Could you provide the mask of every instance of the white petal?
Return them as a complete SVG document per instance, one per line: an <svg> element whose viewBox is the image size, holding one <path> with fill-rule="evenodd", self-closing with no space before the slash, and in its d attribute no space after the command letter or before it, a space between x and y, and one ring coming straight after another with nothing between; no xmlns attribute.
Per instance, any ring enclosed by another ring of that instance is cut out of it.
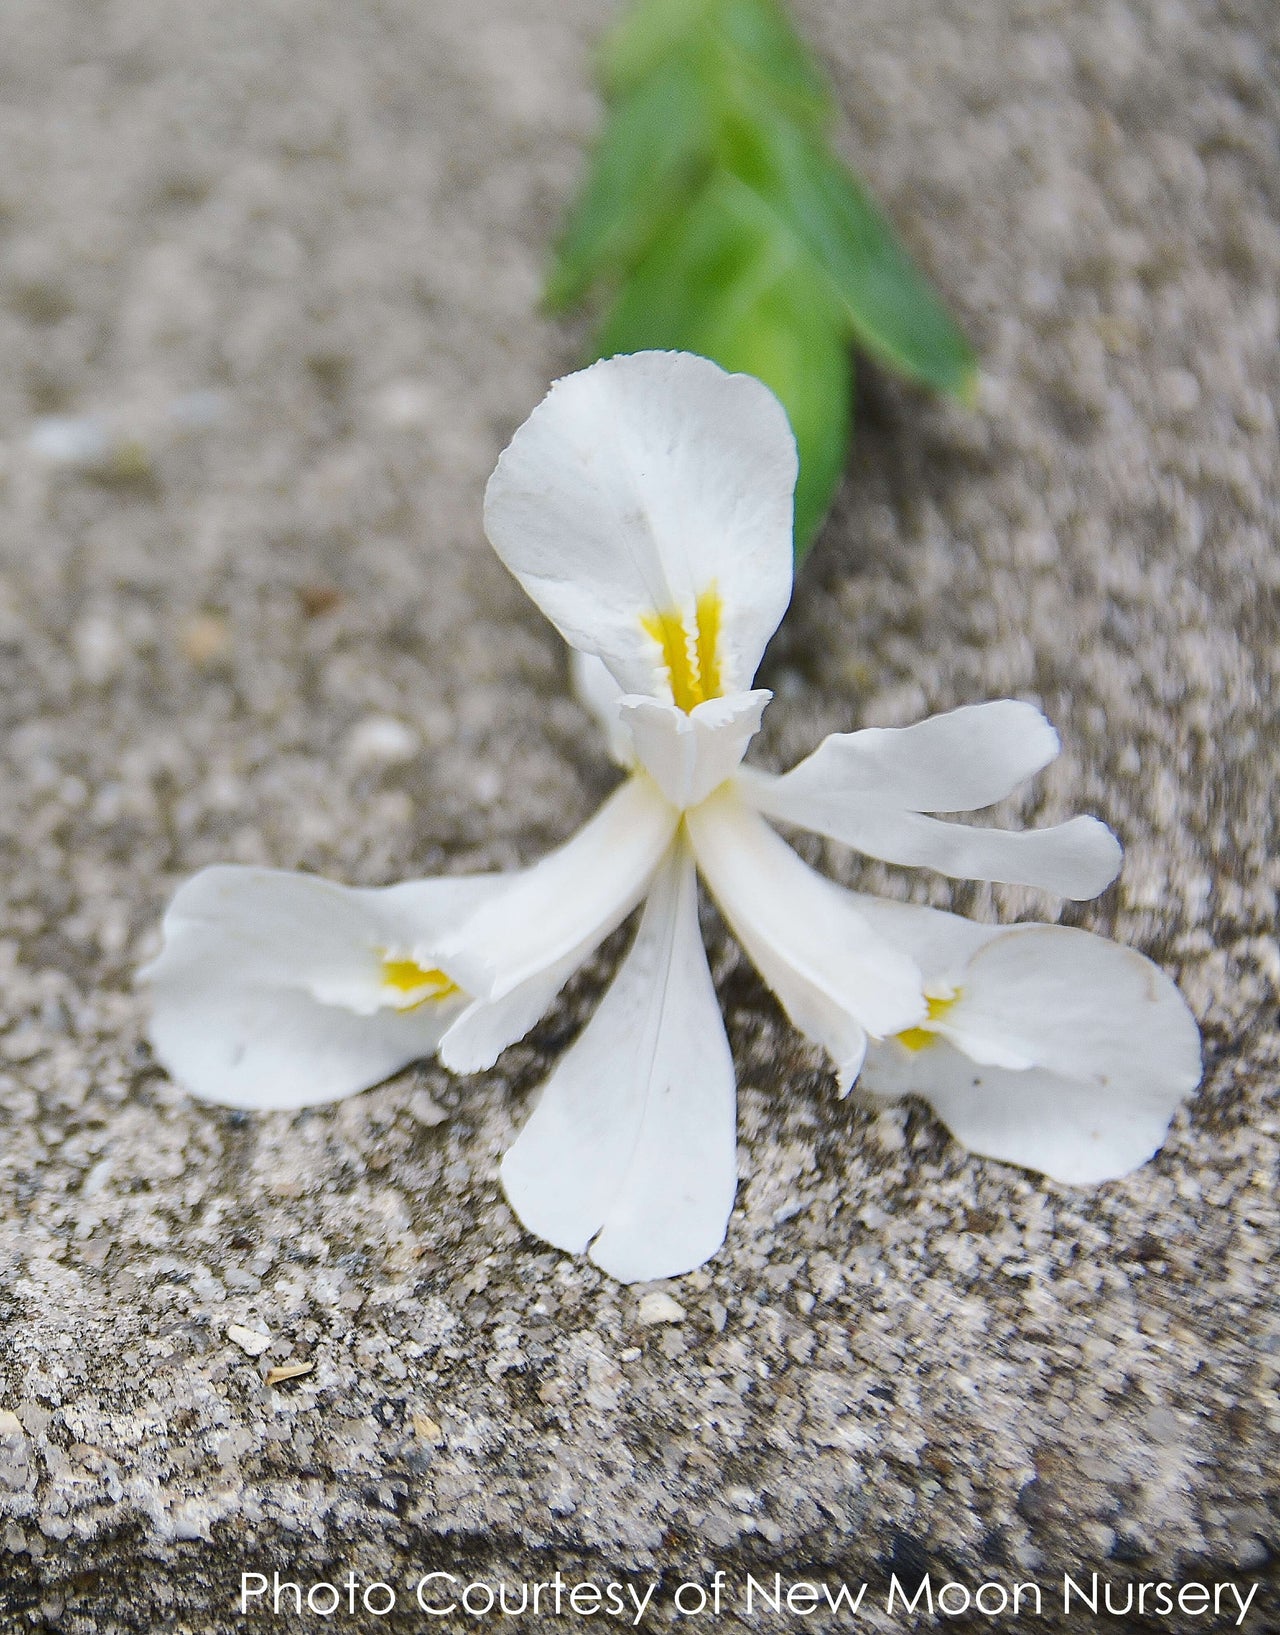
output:
<svg viewBox="0 0 1280 1635"><path fill-rule="evenodd" d="M1094 897L1113 880L1122 862L1119 842L1099 820L1084 816L1041 830L1010 832L942 822L921 813L970 810L996 802L1055 757L1060 746L1056 733L1037 709L1026 703L1004 700L959 709L902 729L873 729L829 737L804 761L780 779L746 768L740 780L745 796L765 815L824 835L889 863L927 867L954 877L1027 885L1077 899Z"/></svg>
<svg viewBox="0 0 1280 1635"><path fill-rule="evenodd" d="M507 878L495 893L439 943L436 963L473 996L493 1001L562 965L568 976L638 903L675 832L680 816L642 773L626 780L574 837L534 865Z"/></svg>
<svg viewBox="0 0 1280 1635"><path fill-rule="evenodd" d="M748 693L706 701L687 713L674 705L625 694L619 705L622 724L632 737L636 757L677 810L697 804L735 772L752 737L759 729L762 712L773 694L763 689Z"/></svg>
<svg viewBox="0 0 1280 1635"><path fill-rule="evenodd" d="M889 863L926 867L952 877L1026 885L1078 900L1092 898L1107 887L1119 871L1123 853L1118 841L1104 823L1084 815L1040 830L1008 831L947 822L914 811L884 807L875 801L826 793L788 783L794 773L775 779L754 769L745 769L739 783L750 803L768 816L826 836Z"/></svg>
<svg viewBox="0 0 1280 1635"><path fill-rule="evenodd" d="M432 1050L466 998L457 995L401 1011L386 1007L380 965L386 953L427 961L431 940L497 884L492 878L412 882L378 891L349 889L315 877L254 868L217 867L203 871L180 888L165 918L163 951L142 975L152 987L153 1011L150 1034L156 1056L178 1082L202 1099L238 1107L287 1108L329 1101L368 1087Z"/></svg>
<svg viewBox="0 0 1280 1635"><path fill-rule="evenodd" d="M834 1061L843 1092L857 1074L868 1035L894 1034L915 1024L925 1012L921 979L916 963L875 933L861 915L854 896L807 867L758 815L744 805L731 784L685 815L699 866L731 927L796 1026L823 1046Z"/></svg>
<svg viewBox="0 0 1280 1635"><path fill-rule="evenodd" d="M1170 1109L1200 1082L1199 1028L1174 984L1155 964L1133 950L1076 928L1032 925L1013 927L988 942L968 961L963 1000L946 1016L943 1032L961 1049L977 1060L1014 1057L1101 1086L1150 1087L1154 1096L1167 1098Z"/></svg>
<svg viewBox="0 0 1280 1635"><path fill-rule="evenodd" d="M917 812L953 812L974 810L997 802L1055 758L1061 746L1055 730L1034 705L1012 700L1001 700L960 708L899 729L870 729L830 736L808 757L777 782L779 798L837 804L867 802Z"/></svg>
<svg viewBox="0 0 1280 1635"><path fill-rule="evenodd" d="M657 645L641 623L658 612L692 616L699 597L714 588L723 604L718 643L723 693L745 690L790 598L792 563L792 496L797 470L795 445L786 415L775 397L752 376L727 374L710 361L687 354L649 352L607 359L556 383L503 453L486 491L484 525L499 555L572 646L601 657L625 692L665 697Z"/></svg>
<svg viewBox="0 0 1280 1635"><path fill-rule="evenodd" d="M571 684L578 699L596 719L604 734L609 755L619 765L629 770L634 763L634 750L630 734L621 723L619 705L624 694L602 660L572 647L569 651Z"/></svg>
<svg viewBox="0 0 1280 1635"><path fill-rule="evenodd" d="M1194 1019L1172 982L1144 956L1105 939L1064 927L1026 926L989 935L960 971L949 961L960 995L937 1023L938 1039L915 1052L892 1040L869 1051L861 1085L879 1095L921 1094L960 1140L975 1151L1033 1168L1070 1184L1086 1184L1121 1176L1142 1163L1162 1144L1171 1115L1201 1079L1199 1036Z"/></svg>
<svg viewBox="0 0 1280 1635"><path fill-rule="evenodd" d="M736 1186L735 1089L733 1066L699 933L695 881L686 848L680 846L656 879L633 947L589 1024L548 1080L533 1116L502 1163L502 1181L514 1209L528 1230L562 1249L580 1253L591 1243L591 1259L613 1277L628 1282L678 1275L707 1260L722 1244Z"/></svg>
<svg viewBox="0 0 1280 1635"><path fill-rule="evenodd" d="M573 955L530 978L495 1000L473 1000L449 1027L441 1039L438 1054L442 1063L454 1073L475 1073L489 1070L503 1050L524 1036L547 1013L562 988L581 964L583 958L575 951Z"/></svg>
<svg viewBox="0 0 1280 1635"><path fill-rule="evenodd" d="M854 896L860 913L876 933L914 959L922 974L927 993L962 986L969 960L987 942L1006 933L1011 927L978 923L962 916L926 906L897 902L858 892Z"/></svg>

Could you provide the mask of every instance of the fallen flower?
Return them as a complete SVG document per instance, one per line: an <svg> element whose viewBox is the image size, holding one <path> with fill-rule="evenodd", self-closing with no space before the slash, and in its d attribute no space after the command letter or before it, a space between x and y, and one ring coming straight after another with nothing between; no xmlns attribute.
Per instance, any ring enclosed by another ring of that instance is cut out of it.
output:
<svg viewBox="0 0 1280 1635"><path fill-rule="evenodd" d="M195 1094L240 1106L295 1106L364 1088L433 1048L453 1071L482 1071L541 1017L581 962L644 901L637 937L594 1016L554 1072L501 1170L509 1200L528 1229L627 1282L675 1275L703 1262L722 1244L736 1186L735 1072L699 934L695 867L792 1022L827 1051L844 1094L869 1058L867 1088L895 1095L918 1089L977 1148L1073 1180L1121 1174L1156 1150L1175 1104L1199 1082L1198 1032L1174 987L1138 954L1063 927L992 928L855 895L806 866L765 819L806 828L888 861L1088 898L1105 888L1120 867L1119 843L1092 817L1018 834L966 826L936 816L990 806L1054 758L1058 737L1033 705L1008 700L963 708L907 728L832 735L793 772L777 778L739 764L771 695L750 686L765 646L789 601L795 448L783 409L760 383L684 353L612 358L557 383L505 450L486 493L486 528L498 554L575 650L575 677L630 775L578 834L534 866L511 875L415 882L371 892L264 870L210 869L180 889L165 921L165 947L153 966L156 1054Z"/></svg>

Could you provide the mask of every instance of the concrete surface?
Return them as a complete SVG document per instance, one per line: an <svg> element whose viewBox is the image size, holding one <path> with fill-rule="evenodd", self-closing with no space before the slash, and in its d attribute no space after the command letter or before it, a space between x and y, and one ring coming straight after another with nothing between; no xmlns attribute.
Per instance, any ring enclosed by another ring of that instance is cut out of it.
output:
<svg viewBox="0 0 1280 1635"><path fill-rule="evenodd" d="M1278 1448L1276 783L1278 302L1277 15L1271 0L899 0L870 8L805 0L797 11L840 86L848 149L980 344L987 378L972 414L865 372L851 476L762 677L777 692L758 757L782 766L830 731L1008 694L1042 701L1068 748L1014 815L1100 813L1128 846L1120 886L1067 915L1164 961L1204 1022L1208 1077L1159 1158L1128 1180L1079 1193L965 1154L919 1106L880 1115L834 1099L831 1084L717 924L709 929L741 1082L742 1186L726 1249L701 1273L666 1287L684 1318L521 1236L495 1184L495 1162L617 956L612 944L538 1032L474 1082L424 1067L333 1110L248 1119L192 1104L149 1061L133 977L175 883L215 859L308 868L358 883L519 863L570 833L611 785L553 635L493 560L479 529L481 486L504 440L583 341L536 312L541 265L597 119L587 55L602 16L585 0L203 2L8 0L0 12L0 712L0 1496L5 1630L483 1627L474 1619L234 1616L240 1572L276 1568L307 1584L352 1570L404 1586L429 1569L482 1579L665 1577L646 1627L667 1627L674 1584L722 1571L871 1583L858 1628L912 1628L884 1605L888 1579L1044 1584L1046 1628L1085 1629L1060 1609L1060 1576L1264 1584L1251 1627L1273 1629ZM939 885L812 849L836 875L990 916L1044 913L1028 893ZM689 1628L796 1628L734 1606ZM267 1367L297 1358L315 1372L268 1388ZM1208 1628L1194 1615L1097 1628ZM270 1336L256 1359L228 1330Z"/></svg>

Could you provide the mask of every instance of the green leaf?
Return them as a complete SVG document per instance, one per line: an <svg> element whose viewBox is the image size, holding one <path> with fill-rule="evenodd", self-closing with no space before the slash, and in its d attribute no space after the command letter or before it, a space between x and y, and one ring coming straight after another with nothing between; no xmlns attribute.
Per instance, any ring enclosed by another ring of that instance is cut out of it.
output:
<svg viewBox="0 0 1280 1635"><path fill-rule="evenodd" d="M887 220L848 173L805 134L783 122L755 116L740 115L725 132L724 162L780 215L826 273L861 347L899 372L967 401L972 396L977 362L967 341L898 241Z"/></svg>
<svg viewBox="0 0 1280 1635"><path fill-rule="evenodd" d="M796 515L796 551L803 554L838 485L850 434L854 342L899 373L967 400L972 394L977 366L967 342L869 197L827 146L833 106L827 83L778 0L634 0L601 48L601 78L612 109L583 193L562 238L548 292L554 304L564 305L602 284L614 297L597 338L596 355L665 347L700 352L732 370L750 371L771 386L787 408L801 453Z"/></svg>
<svg viewBox="0 0 1280 1635"><path fill-rule="evenodd" d="M825 514L839 482L847 452L853 376L844 320L823 276L776 218L734 178L721 176L698 197L696 208L675 220L629 279L598 339L601 355L660 347L698 352L730 370L753 373L776 393L787 410L801 455L794 528L798 556L804 553Z"/></svg>
<svg viewBox="0 0 1280 1635"><path fill-rule="evenodd" d="M785 108L789 115L821 131L835 115L829 88L777 0L639 0L605 40L599 56L601 81L610 100L619 99L676 60L694 68L711 92L717 79L744 82L755 96Z"/></svg>
<svg viewBox="0 0 1280 1635"><path fill-rule="evenodd" d="M704 35L709 25L714 26L714 14L719 10L720 0L637 0L605 38L599 53L599 75L607 96L612 99L642 83L678 52L687 61L691 59L690 40Z"/></svg>
<svg viewBox="0 0 1280 1635"><path fill-rule="evenodd" d="M835 111L828 83L795 31L783 9L771 0L721 0L713 36L722 50L734 53L737 73L749 85L756 103L772 101L784 106L787 113L820 133L831 123Z"/></svg>
<svg viewBox="0 0 1280 1635"><path fill-rule="evenodd" d="M689 67L675 63L643 81L615 110L596 149L588 181L559 243L545 298L552 307L563 307L581 298L595 278L612 276L642 252L671 212L687 207L687 197L710 166L715 134L704 93Z"/></svg>

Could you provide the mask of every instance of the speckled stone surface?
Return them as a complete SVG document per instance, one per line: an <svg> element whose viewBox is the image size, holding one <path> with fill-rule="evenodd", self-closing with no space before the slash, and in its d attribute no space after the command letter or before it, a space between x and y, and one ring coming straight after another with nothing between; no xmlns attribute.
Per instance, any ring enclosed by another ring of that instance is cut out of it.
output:
<svg viewBox="0 0 1280 1635"><path fill-rule="evenodd" d="M1080 1193L966 1154L920 1106L879 1112L843 1102L712 916L707 926L742 1087L740 1197L725 1249L703 1272L657 1289L625 1289L523 1236L496 1187L495 1163L617 957L611 943L536 1033L480 1080L421 1067L336 1109L242 1117L193 1104L150 1062L133 978L175 884L215 859L306 868L361 884L525 862L570 833L611 787L606 760L567 688L559 643L492 558L479 527L481 487L502 443L581 344L535 312L541 264L598 116L587 73L598 10L583 0L204 3L8 0L0 10L0 875L0 1628L67 1632L424 1626L424 1616L235 1619L240 1572L277 1569L305 1584L353 1571L403 1587L430 1569L487 1580L665 1578L644 1627L671 1624L670 1586L715 1570L871 1584L856 1627L899 1631L917 1622L884 1606L888 1577L1045 1585L1045 1629L1094 1628L1061 1608L1060 1577L1263 1583L1245 1627L1274 1630L1278 1460L1276 887L1277 451L1277 16L1271 0L913 0L797 8L840 88L847 147L980 344L986 375L976 412L948 408L867 372L849 481L761 677L776 693L757 758L784 766L828 732L1010 694L1043 703L1067 749L1010 817L1100 813L1128 847L1120 885L1064 917L1132 943L1168 966L1204 1024L1208 1077L1158 1158L1129 1179ZM993 917L1055 913L1026 893L934 883L811 847L835 877ZM688 1628L852 1627L834 1614L749 1616L736 1603ZM1098 1629L1204 1629L1206 1619L1099 1617ZM314 1372L267 1387L268 1368L301 1358Z"/></svg>

